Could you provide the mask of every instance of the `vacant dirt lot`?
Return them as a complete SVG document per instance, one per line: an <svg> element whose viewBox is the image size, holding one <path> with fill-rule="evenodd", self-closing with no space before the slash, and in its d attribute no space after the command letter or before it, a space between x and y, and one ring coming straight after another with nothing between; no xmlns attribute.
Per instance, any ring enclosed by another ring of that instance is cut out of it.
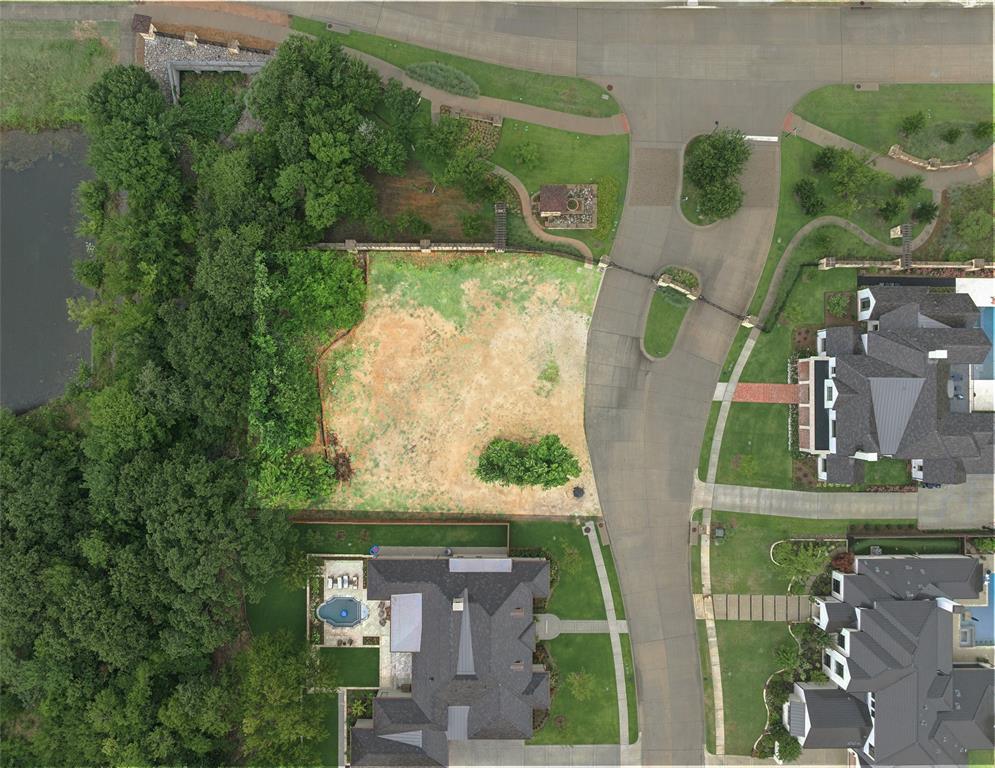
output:
<svg viewBox="0 0 995 768"><path fill-rule="evenodd" d="M587 327L599 276L571 261L549 257L510 256L417 265L394 256L375 255L370 265L370 299L366 318L344 345L332 351L326 361L328 375L325 395L329 426L352 457L355 478L327 501L328 508L505 514L600 515L583 428L583 393ZM582 476L566 486L548 491L487 485L472 474L480 451L492 438L535 439L546 433L556 433L581 461ZM584 497L574 498L573 485L584 487Z"/></svg>

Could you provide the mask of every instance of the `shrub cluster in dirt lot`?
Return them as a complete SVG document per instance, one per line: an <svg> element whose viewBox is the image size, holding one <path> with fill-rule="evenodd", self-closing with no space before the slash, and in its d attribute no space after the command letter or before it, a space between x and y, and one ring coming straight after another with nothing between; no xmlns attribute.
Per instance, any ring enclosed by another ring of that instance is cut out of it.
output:
<svg viewBox="0 0 995 768"><path fill-rule="evenodd" d="M580 468L576 458L556 435L545 435L538 443L528 444L502 439L494 439L480 455L476 474L482 481L504 485L539 486L548 489L565 484L569 479L579 476Z"/></svg>

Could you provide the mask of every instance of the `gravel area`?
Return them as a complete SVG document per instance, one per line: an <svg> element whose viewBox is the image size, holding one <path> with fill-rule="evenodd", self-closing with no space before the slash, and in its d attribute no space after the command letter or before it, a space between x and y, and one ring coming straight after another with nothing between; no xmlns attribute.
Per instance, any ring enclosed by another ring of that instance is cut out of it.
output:
<svg viewBox="0 0 995 768"><path fill-rule="evenodd" d="M146 69L161 85L167 97L171 98L168 74L168 66L170 62L195 63L193 62L214 63L222 62L226 63L265 64L272 55L243 50L234 55L224 46L200 43L195 47L188 46L182 39L167 37L160 34L153 40L144 40L144 64Z"/></svg>

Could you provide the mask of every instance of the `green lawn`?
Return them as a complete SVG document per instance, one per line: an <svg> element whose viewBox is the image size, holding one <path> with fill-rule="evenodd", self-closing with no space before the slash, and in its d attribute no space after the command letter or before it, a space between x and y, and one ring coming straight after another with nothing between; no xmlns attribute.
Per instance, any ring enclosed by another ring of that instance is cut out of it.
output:
<svg viewBox="0 0 995 768"><path fill-rule="evenodd" d="M698 470L698 476L701 481L706 481L711 450L717 421L722 402L717 401L713 401L711 405L702 444L700 450Z"/></svg>
<svg viewBox="0 0 995 768"><path fill-rule="evenodd" d="M744 326L740 326L732 342L725 361L722 368L719 379L720 382L728 382L730 378L740 355L752 329L748 328Z"/></svg>
<svg viewBox="0 0 995 768"><path fill-rule="evenodd" d="M877 524L885 521L839 520L816 520L778 516L761 515L715 510L712 514L712 531L719 525L725 528L725 538L720 544L713 538L710 556L712 591L716 594L786 594L790 578L770 560L769 551L774 543L784 539L823 536L844 538L849 525ZM889 524L904 524L915 521L889 520Z"/></svg>
<svg viewBox="0 0 995 768"><path fill-rule="evenodd" d="M993 120L993 86L989 84L920 84L916 85L881 85L878 91L856 91L851 85L832 85L811 92L795 105L794 111L803 118L879 153L886 153L891 145L898 143L911 153L924 158L937 156L945 160L961 160L971 151L983 151L991 142L991 135L984 139L975 139L969 130L978 122ZM910 139L900 135L902 119L918 110L927 114L926 130ZM955 124L965 129L963 138L951 146L938 137L944 128Z"/></svg>
<svg viewBox="0 0 995 768"><path fill-rule="evenodd" d="M114 63L119 34L118 24L113 22L30 21L0 19L0 129L23 129L31 131L61 127L83 121L85 91Z"/></svg>
<svg viewBox="0 0 995 768"><path fill-rule="evenodd" d="M856 555L869 555L871 546L880 546L884 555L896 555L907 554L911 555L926 554L961 554L960 539L940 538L911 538L903 539L886 538L882 539L863 539L855 540L853 550Z"/></svg>
<svg viewBox="0 0 995 768"><path fill-rule="evenodd" d="M365 647L340 648L336 647L319 649L322 664L334 669L336 685L351 687L379 687L379 648L375 646Z"/></svg>
<svg viewBox="0 0 995 768"><path fill-rule="evenodd" d="M877 173L875 182L868 191L866 203L852 215L848 215L832 191L825 174L816 174L812 169L812 163L819 150L818 146L799 137L789 135L781 138L780 181L778 211L770 249L748 313L755 315L759 313L781 256L794 235L805 224L813 218L803 212L793 190L798 181L807 176L816 181L818 190L827 205L819 215L838 215L853 221L883 243L890 243L888 223L881 220L876 213L876 201L890 196L894 179L886 173ZM921 190L918 197L906 204L906 211L919 201L931 199L929 191ZM913 224L913 233L921 231L923 225Z"/></svg>
<svg viewBox="0 0 995 768"><path fill-rule="evenodd" d="M672 288L664 288L654 291L646 321L644 336L644 346L648 355L657 358L664 358L671 350L692 300Z"/></svg>
<svg viewBox="0 0 995 768"><path fill-rule="evenodd" d="M613 658L609 634L564 634L546 643L558 673L558 685L552 697L549 715L543 727L535 733L529 744L617 744L619 740L619 727ZM580 698L574 694L568 682L569 675L574 672L589 675L591 679L589 690Z"/></svg>
<svg viewBox="0 0 995 768"><path fill-rule="evenodd" d="M303 644L306 638L305 622L306 594L304 587L292 589L285 585L282 576L273 576L266 586L262 599L258 603L246 605L250 628L254 635L284 629L288 630L296 641Z"/></svg>
<svg viewBox="0 0 995 768"><path fill-rule="evenodd" d="M580 526L573 522L515 521L510 524L511 550L539 548L545 549L558 565L559 579L547 603L546 611L565 619L606 619L606 612L589 543Z"/></svg>
<svg viewBox="0 0 995 768"><path fill-rule="evenodd" d="M638 739L639 734L638 711L638 705L636 696L634 664L630 638L628 633L620 634L627 701L628 721L628 743L633 745Z"/></svg>
<svg viewBox="0 0 995 768"><path fill-rule="evenodd" d="M574 133L506 118L503 124L500 142L491 159L517 176L532 195L544 184L572 184L599 183L599 195L604 187L604 179L615 180L616 192L614 201L599 201L599 216L613 209L612 219L616 222L620 219L627 181L629 157L629 136L625 134L602 136ZM614 225L606 238L602 239L595 234L595 230L555 230L554 233L578 239L586 243L597 257L609 251L615 234ZM539 151L539 161L531 166L520 165L515 158L515 149L525 143L535 144Z"/></svg>
<svg viewBox="0 0 995 768"><path fill-rule="evenodd" d="M788 292L785 302L775 323L773 315L768 323L768 329L759 334L741 375L740 382L768 382L787 383L787 364L792 352L792 331L797 326L824 326L824 294L828 292L856 290L857 270L839 269L821 271L813 267L804 269L786 269L780 293ZM800 263L807 263L808 243L818 232L810 234L796 251ZM836 232L842 232L835 228L828 228Z"/></svg>
<svg viewBox="0 0 995 768"><path fill-rule="evenodd" d="M696 629L700 666L702 676L704 693L704 709L706 748L709 753L715 754L715 717L713 683L711 675L711 669L707 638L706 622L702 620L696 620Z"/></svg>
<svg viewBox="0 0 995 768"><path fill-rule="evenodd" d="M602 554L605 564L612 595L613 602L616 618L620 620L625 619L625 613L623 600L617 571L614 560L613 554L609 545L602 545Z"/></svg>
<svg viewBox="0 0 995 768"><path fill-rule="evenodd" d="M874 462L864 462L864 485L905 485L911 483L910 463L906 460L887 458L880 458Z"/></svg>
<svg viewBox="0 0 995 768"><path fill-rule="evenodd" d="M620 110L616 101L594 82L576 77L550 75L492 64L353 30L347 34L327 30L323 22L292 16L291 27L296 30L318 36L330 37L340 44L365 53L403 68L411 64L423 62L439 62L460 70L479 85L481 95L523 103L579 115L601 117L617 114Z"/></svg>
<svg viewBox="0 0 995 768"><path fill-rule="evenodd" d="M778 667L773 651L784 642L792 640L785 623L763 622L717 621L716 626L722 681L726 754L750 755L754 744L766 725L766 711L763 700L763 687L767 679Z"/></svg>
<svg viewBox="0 0 995 768"><path fill-rule="evenodd" d="M301 524L302 546L307 552L329 554L367 554L372 545L389 546L472 547L505 547L507 543L507 526L503 524L443 524L439 523L417 524L357 524L333 523L329 524Z"/></svg>
<svg viewBox="0 0 995 768"><path fill-rule="evenodd" d="M317 745L321 762L321 766L338 766L338 723L337 719L338 713L338 705L337 694L314 694L322 697L325 707L323 724L326 734L325 738Z"/></svg>
<svg viewBox="0 0 995 768"><path fill-rule="evenodd" d="M717 483L788 489L792 488L792 455L788 448L788 405L778 404L732 403L730 409L723 436L716 479Z"/></svg>
<svg viewBox="0 0 995 768"><path fill-rule="evenodd" d="M991 750L972 750L968 752L968 765L972 768L993 768L995 765L995 753Z"/></svg>

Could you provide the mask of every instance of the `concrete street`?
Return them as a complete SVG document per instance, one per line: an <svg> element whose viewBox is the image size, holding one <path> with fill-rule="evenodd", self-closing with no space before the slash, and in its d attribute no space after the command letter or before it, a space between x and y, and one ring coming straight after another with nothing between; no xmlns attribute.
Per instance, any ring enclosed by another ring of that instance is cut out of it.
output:
<svg viewBox="0 0 995 768"><path fill-rule="evenodd" d="M776 212L778 147L758 145L745 176L746 206L730 220L704 230L685 223L678 209L680 151L688 139L721 123L755 135L775 135L798 97L819 85L832 83L989 81L992 73L992 9L932 8L762 7L698 10L613 6L609 8L510 4L284 3L281 8L401 39L508 65L561 74L579 74L611 86L628 117L633 141L627 203L611 260L640 272L652 273L669 264L686 264L701 274L705 296L725 307L742 313L750 301L767 253ZM687 522L694 472L709 406L722 363L738 324L734 318L698 301L690 310L670 356L654 364L642 355L640 341L652 288L649 280L612 268L605 276L589 335L586 422L590 451L620 573L637 670L644 764L703 764L703 707L687 556Z"/></svg>

